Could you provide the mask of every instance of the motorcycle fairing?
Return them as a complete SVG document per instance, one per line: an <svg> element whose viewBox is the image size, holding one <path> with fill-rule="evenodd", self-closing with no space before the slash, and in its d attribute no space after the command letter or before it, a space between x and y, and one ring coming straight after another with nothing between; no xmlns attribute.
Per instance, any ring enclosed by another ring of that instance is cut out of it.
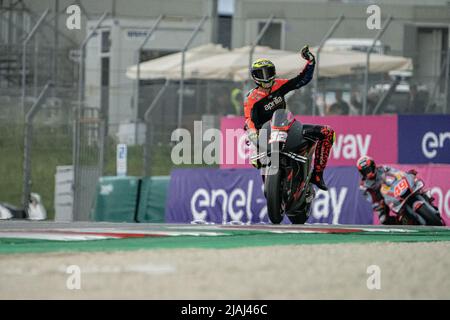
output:
<svg viewBox="0 0 450 320"><path fill-rule="evenodd" d="M271 122L266 122L259 131L259 152L267 152L268 156L271 152L271 142L276 142L276 139L271 139L273 130L285 131L280 129L281 128L289 131L287 138L283 145L282 151L288 153L293 153L298 154L300 150L305 149L311 146L312 141L303 136L303 125L298 121L293 118L292 113L282 109L275 111L273 119Z"/></svg>
<svg viewBox="0 0 450 320"><path fill-rule="evenodd" d="M410 198L413 195L420 191L424 186L423 180L416 179L414 175L405 173L386 173L380 190L385 202L393 212L398 213L400 212L405 204Z"/></svg>

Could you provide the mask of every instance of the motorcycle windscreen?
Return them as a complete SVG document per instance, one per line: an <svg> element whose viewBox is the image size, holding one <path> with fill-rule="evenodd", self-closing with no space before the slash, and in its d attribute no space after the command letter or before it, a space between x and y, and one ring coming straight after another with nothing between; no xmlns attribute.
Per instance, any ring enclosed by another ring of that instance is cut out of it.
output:
<svg viewBox="0 0 450 320"><path fill-rule="evenodd" d="M277 130L281 130L285 131L289 130L290 126L294 123L295 119L292 113L284 109L278 109L273 113L271 123L272 129Z"/></svg>
<svg viewBox="0 0 450 320"><path fill-rule="evenodd" d="M297 153L301 149L310 146L311 142L303 138L303 125L299 121L295 121L290 127L289 132L288 130L287 140L285 141L283 151L288 152L292 152ZM270 153L271 149L269 141L272 135L272 128L269 120L263 126L260 130L259 135L259 152L266 152L266 151Z"/></svg>

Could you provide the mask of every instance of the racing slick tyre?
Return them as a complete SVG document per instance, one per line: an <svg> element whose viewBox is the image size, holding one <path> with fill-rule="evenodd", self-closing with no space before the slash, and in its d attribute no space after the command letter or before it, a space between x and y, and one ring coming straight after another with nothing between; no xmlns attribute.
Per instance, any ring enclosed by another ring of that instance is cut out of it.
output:
<svg viewBox="0 0 450 320"><path fill-rule="evenodd" d="M288 217L292 224L304 224L307 220L309 216L309 211L310 213L312 203L305 203L297 212L296 210L295 215L288 215Z"/></svg>
<svg viewBox="0 0 450 320"><path fill-rule="evenodd" d="M426 225L435 226L442 226L444 225L440 215L439 211L437 210L421 197L418 198L423 201L423 205L417 210L417 213L426 221Z"/></svg>
<svg viewBox="0 0 450 320"><path fill-rule="evenodd" d="M281 192L282 190L281 183L282 177L281 170L279 169L272 174L266 175L265 180L265 192L267 201L267 205L269 220L274 224L280 224L283 219L282 205L282 196Z"/></svg>
<svg viewBox="0 0 450 320"><path fill-rule="evenodd" d="M306 211L300 211L293 215L288 215L288 217L292 224L303 224L307 221L308 217L306 213Z"/></svg>

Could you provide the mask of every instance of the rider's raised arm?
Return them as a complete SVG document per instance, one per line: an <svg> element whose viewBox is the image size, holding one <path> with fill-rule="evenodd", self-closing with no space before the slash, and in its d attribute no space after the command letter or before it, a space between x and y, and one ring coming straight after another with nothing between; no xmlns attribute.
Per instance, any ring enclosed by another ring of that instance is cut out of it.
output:
<svg viewBox="0 0 450 320"><path fill-rule="evenodd" d="M304 68L303 69L300 73L300 74L293 78L289 79L286 83L282 85L280 89L282 94L286 94L291 91L294 90L298 89L306 85L312 80L314 72L315 65L314 61L308 61Z"/></svg>
<svg viewBox="0 0 450 320"><path fill-rule="evenodd" d="M281 92L283 95L293 90L298 89L308 84L312 80L314 72L315 64L315 58L309 49L309 45L305 45L301 50L300 54L302 58L308 62L307 63L299 75L293 78L288 80L287 82L283 84L281 88Z"/></svg>

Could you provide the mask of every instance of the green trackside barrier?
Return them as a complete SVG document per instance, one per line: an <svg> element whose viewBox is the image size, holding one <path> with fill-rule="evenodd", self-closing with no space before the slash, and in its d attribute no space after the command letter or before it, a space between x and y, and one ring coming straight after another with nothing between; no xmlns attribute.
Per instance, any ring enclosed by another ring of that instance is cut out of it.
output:
<svg viewBox="0 0 450 320"><path fill-rule="evenodd" d="M139 195L141 180L139 177L117 177L100 177L97 187L94 207L91 213L91 220L96 221L121 222L136 222L137 206Z"/></svg>
<svg viewBox="0 0 450 320"><path fill-rule="evenodd" d="M140 195L137 218L137 222L158 223L163 223L165 220L165 207L169 184L170 176L156 176L152 177L146 177L142 178Z"/></svg>
<svg viewBox="0 0 450 320"><path fill-rule="evenodd" d="M165 207L170 178L170 176L140 177L101 177L97 185L95 203L91 213L91 220L96 221L121 222L140 222L163 223L165 220Z"/></svg>

